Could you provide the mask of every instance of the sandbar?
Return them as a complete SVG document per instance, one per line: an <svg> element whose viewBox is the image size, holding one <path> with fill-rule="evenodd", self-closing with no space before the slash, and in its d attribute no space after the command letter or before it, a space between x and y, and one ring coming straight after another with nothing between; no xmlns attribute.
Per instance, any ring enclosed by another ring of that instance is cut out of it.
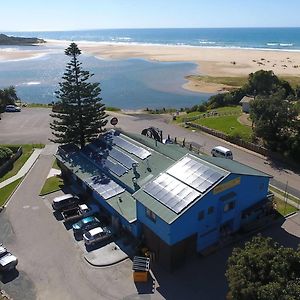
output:
<svg viewBox="0 0 300 300"><path fill-rule="evenodd" d="M272 70L277 76L300 76L300 51L261 50L255 49L211 48L188 46L180 46L140 44L113 43L91 42L83 42L76 42L83 53L94 56L100 59L117 59L138 58L155 61L164 62L194 62L197 66L195 73L201 75L205 75L215 77L233 77L246 76L250 73L260 70ZM218 83L200 82L189 80L183 87L190 90L200 92L214 93L226 90L227 86ZM47 49L38 51L22 51L14 50L12 51L0 49L0 60L12 60L33 58L47 53ZM47 48L57 47L61 48L61 51L69 45L71 41L47 40Z"/></svg>

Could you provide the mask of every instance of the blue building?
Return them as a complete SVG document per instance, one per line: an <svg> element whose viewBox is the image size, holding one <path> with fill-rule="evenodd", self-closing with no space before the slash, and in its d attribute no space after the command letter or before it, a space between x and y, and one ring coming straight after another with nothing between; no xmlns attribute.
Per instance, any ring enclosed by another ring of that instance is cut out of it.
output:
<svg viewBox="0 0 300 300"><path fill-rule="evenodd" d="M60 147L56 156L64 174L78 183L87 194L96 199L102 208L111 218L112 225L116 231L125 230L131 233L135 238L143 239L148 247L155 255L156 260L169 267L174 267L186 257L196 253L200 253L221 242L257 216L258 211L266 204L270 176L252 168L232 160L196 154L176 145L166 145L141 135L122 133L112 130L81 150L73 145L65 145Z"/></svg>

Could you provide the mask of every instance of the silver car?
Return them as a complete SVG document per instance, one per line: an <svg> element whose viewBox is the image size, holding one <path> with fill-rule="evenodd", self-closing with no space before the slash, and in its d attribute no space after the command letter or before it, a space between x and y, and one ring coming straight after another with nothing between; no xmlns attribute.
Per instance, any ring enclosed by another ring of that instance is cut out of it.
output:
<svg viewBox="0 0 300 300"><path fill-rule="evenodd" d="M83 238L86 245L92 245L98 242L106 240L112 237L112 232L106 227L96 227L87 231L83 234Z"/></svg>

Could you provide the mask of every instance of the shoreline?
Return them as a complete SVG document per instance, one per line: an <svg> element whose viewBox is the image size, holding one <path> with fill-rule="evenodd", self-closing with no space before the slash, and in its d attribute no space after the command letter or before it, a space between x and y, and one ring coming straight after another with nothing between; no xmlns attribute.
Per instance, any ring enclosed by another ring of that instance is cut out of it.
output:
<svg viewBox="0 0 300 300"><path fill-rule="evenodd" d="M195 63L197 67L195 75L203 75L213 77L243 77L247 76L251 73L260 70L271 70L278 76L285 76L300 77L300 50L298 51L263 49L231 48L206 47L178 45L167 45L119 43L75 41L84 54L94 56L99 59L122 59L137 58L161 62L186 62ZM0 49L0 62L12 61L37 58L48 54L49 49L56 47L63 49L69 45L70 41L60 40L46 40L45 50L20 50L9 46L5 49ZM218 93L233 87L213 82L208 82L198 81L194 78L186 78L187 82L182 85L183 88L194 92L209 93ZM192 74L186 74L187 77Z"/></svg>

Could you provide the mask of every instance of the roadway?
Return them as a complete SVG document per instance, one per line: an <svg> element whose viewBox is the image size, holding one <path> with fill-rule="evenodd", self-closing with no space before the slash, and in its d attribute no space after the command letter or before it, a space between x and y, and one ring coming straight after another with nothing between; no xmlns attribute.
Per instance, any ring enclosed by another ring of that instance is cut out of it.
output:
<svg viewBox="0 0 300 300"><path fill-rule="evenodd" d="M170 123L171 115L128 114L123 114L112 112L108 112L112 116L116 116L119 120L117 127L121 127L125 131L139 133L145 128L152 126L160 128L163 132L165 139L168 135L181 139L185 138L186 142L191 142L195 145L198 145L201 151L209 155L212 148L217 145L221 145L231 149L235 160L264 172L273 176L272 184L284 190L288 182L288 192L296 196L300 197L300 175L299 171L293 170L293 166L289 167L278 162L270 161L266 157L227 142L223 140L199 131L193 131ZM51 136L51 132L49 125L51 119L50 115L50 109L42 108L23 108L21 113L6 113L2 114L2 120L0 120L0 144L5 144L48 143Z"/></svg>
<svg viewBox="0 0 300 300"><path fill-rule="evenodd" d="M201 151L209 155L212 148L219 145L232 149L234 159L244 164L264 172L273 176L272 184L277 187L285 190L287 182L288 184L288 192L296 196L300 197L300 176L299 172L295 171L279 162L273 162L261 155L230 143L218 138L199 131L195 131L191 129L187 129L170 123L171 116L165 115L164 116L158 115L133 114L131 115L110 112L110 115L115 116L119 119L118 127L122 128L123 130L138 133L140 133L143 129L151 126L159 128L163 131L164 138L167 138L168 134L173 138L177 137L177 139L183 140L184 137L186 142L191 142L199 147Z"/></svg>

